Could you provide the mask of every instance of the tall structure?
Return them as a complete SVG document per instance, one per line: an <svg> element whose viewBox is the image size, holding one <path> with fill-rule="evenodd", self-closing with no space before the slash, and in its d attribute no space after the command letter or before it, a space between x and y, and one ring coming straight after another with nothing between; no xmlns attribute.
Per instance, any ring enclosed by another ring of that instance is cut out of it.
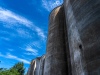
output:
<svg viewBox="0 0 100 75"><path fill-rule="evenodd" d="M64 0L64 4L56 8L51 12L50 17L49 25L49 29L46 54L43 56L32 61L28 72L28 75L100 75L100 36L100 0Z"/></svg>

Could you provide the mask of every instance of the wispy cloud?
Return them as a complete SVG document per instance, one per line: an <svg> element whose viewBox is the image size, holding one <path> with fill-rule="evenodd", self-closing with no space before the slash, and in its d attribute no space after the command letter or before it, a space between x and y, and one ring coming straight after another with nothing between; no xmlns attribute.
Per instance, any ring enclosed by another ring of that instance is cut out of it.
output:
<svg viewBox="0 0 100 75"><path fill-rule="evenodd" d="M11 11L0 7L0 19L1 21L5 21L11 23L20 23L26 25L28 27L30 27L31 23L30 21L29 21L25 18L16 14Z"/></svg>
<svg viewBox="0 0 100 75"><path fill-rule="evenodd" d="M7 49L11 52L15 50L13 49Z"/></svg>
<svg viewBox="0 0 100 75"><path fill-rule="evenodd" d="M0 37L0 39L8 41L10 41L10 39L6 37Z"/></svg>
<svg viewBox="0 0 100 75"><path fill-rule="evenodd" d="M41 28L37 27L34 23L27 19L22 16L19 15L14 13L14 12L11 11L3 8L1 6L0 9L0 21L3 21L4 23L8 23L10 24L6 24L5 27L10 28L14 27L15 26L19 27L18 26L20 27L20 24L22 26L26 26L27 27L33 31L35 31L39 37L40 37L44 40L46 37L44 34L44 32ZM18 32L21 34L21 33L24 34L22 32Z"/></svg>
<svg viewBox="0 0 100 75"><path fill-rule="evenodd" d="M43 7L49 11L50 11L56 7L57 6L61 5L63 2L63 0L42 0Z"/></svg>
<svg viewBox="0 0 100 75"><path fill-rule="evenodd" d="M5 57L4 56L1 52L0 55L1 57Z"/></svg>
<svg viewBox="0 0 100 75"><path fill-rule="evenodd" d="M38 27L35 27L36 30L38 34L38 36L41 36L44 41L46 38L46 36L45 36L43 31Z"/></svg>
<svg viewBox="0 0 100 75"><path fill-rule="evenodd" d="M29 55L36 55L34 56L38 55L38 51L37 50L32 48L31 46L27 46L25 50L28 52L24 54Z"/></svg>
<svg viewBox="0 0 100 75"><path fill-rule="evenodd" d="M32 38L32 34L28 31L25 30L21 28L20 28L16 30L19 36L23 38Z"/></svg>
<svg viewBox="0 0 100 75"><path fill-rule="evenodd" d="M0 57L9 58L7 59L12 59L23 62L27 64L29 64L31 63L27 60L20 58L9 53L8 53L5 55L4 56L1 52L0 54Z"/></svg>
<svg viewBox="0 0 100 75"><path fill-rule="evenodd" d="M41 44L39 40L35 41L33 41L33 42L29 44L32 46L34 46L38 48L41 48Z"/></svg>

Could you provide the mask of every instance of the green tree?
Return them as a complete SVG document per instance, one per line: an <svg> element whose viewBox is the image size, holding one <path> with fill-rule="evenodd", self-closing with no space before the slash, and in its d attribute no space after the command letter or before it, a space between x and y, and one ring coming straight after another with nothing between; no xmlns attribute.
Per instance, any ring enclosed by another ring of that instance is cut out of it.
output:
<svg viewBox="0 0 100 75"><path fill-rule="evenodd" d="M19 72L13 69L13 71L5 69L3 69L0 71L0 75L21 75L18 73Z"/></svg>
<svg viewBox="0 0 100 75"><path fill-rule="evenodd" d="M15 64L11 69L11 72L14 68L14 70L19 71L17 72L21 75L24 75L25 70L24 65L24 63L23 62L19 62Z"/></svg>
<svg viewBox="0 0 100 75"><path fill-rule="evenodd" d="M23 62L19 62L15 64L12 68L8 69L4 68L0 68L0 75L24 75L25 70L24 65L24 63Z"/></svg>

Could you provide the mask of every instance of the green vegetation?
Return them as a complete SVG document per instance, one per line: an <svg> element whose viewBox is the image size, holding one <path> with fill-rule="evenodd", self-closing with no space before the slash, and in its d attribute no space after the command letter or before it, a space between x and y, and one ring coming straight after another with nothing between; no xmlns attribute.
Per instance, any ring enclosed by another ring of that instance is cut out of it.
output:
<svg viewBox="0 0 100 75"><path fill-rule="evenodd" d="M24 75L25 70L24 65L24 63L23 62L19 62L17 63L12 67L10 69L0 68L0 75Z"/></svg>

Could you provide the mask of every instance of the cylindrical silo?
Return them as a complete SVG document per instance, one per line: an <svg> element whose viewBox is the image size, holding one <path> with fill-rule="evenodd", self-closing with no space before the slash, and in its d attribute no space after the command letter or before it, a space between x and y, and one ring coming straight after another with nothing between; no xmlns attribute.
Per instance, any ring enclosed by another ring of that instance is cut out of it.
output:
<svg viewBox="0 0 100 75"><path fill-rule="evenodd" d="M65 38L65 29L64 31L65 19L64 10L63 6L60 6L56 8L51 12L50 16L49 27L48 39L47 46L47 50L45 59L44 74L45 75L67 75L67 65L66 50L66 46L65 41L66 43Z"/></svg>

